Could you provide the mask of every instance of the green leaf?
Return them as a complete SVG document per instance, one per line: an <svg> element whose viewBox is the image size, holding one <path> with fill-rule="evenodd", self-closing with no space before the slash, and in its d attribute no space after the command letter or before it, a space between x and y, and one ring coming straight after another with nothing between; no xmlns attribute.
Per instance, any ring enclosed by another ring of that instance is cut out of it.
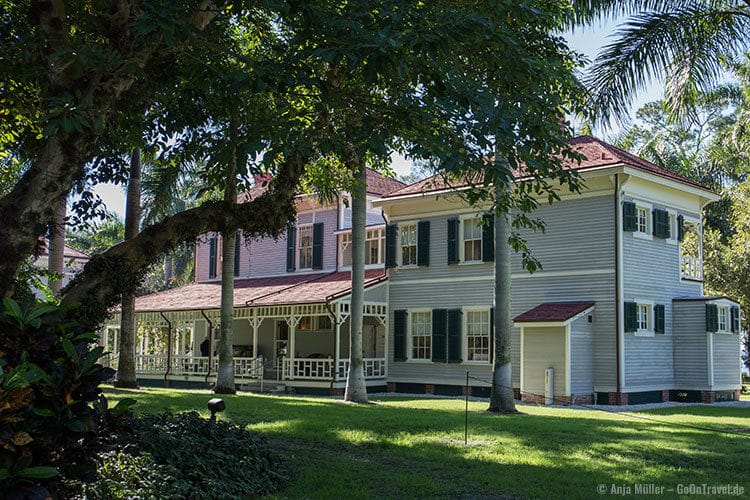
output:
<svg viewBox="0 0 750 500"><path fill-rule="evenodd" d="M35 307L27 314L26 319L28 321L30 321L40 317L45 314L53 312L59 308L57 306L49 304L42 304Z"/></svg>
<svg viewBox="0 0 750 500"><path fill-rule="evenodd" d="M48 417L54 416L54 414L51 410L39 408L34 408L33 412L39 416Z"/></svg>
<svg viewBox="0 0 750 500"><path fill-rule="evenodd" d="M67 428L74 432L81 433L87 432L87 428L84 423L79 420L70 420L66 425Z"/></svg>
<svg viewBox="0 0 750 500"><path fill-rule="evenodd" d="M111 410L112 415L116 417L121 415L127 411L131 408L136 404L136 400L131 398L122 398Z"/></svg>
<svg viewBox="0 0 750 500"><path fill-rule="evenodd" d="M76 360L78 359L78 354L75 348L71 342L67 339L63 339L62 344L63 348L68 355L71 359Z"/></svg>
<svg viewBox="0 0 750 500"><path fill-rule="evenodd" d="M39 479L48 479L57 476L59 473L55 468L47 466L34 466L36 467L31 467L21 470L18 474L18 476L26 478Z"/></svg>
<svg viewBox="0 0 750 500"><path fill-rule="evenodd" d="M11 298L6 297L3 301L6 309L6 314L8 314L16 319L21 323L23 318L23 314L20 307L16 301Z"/></svg>

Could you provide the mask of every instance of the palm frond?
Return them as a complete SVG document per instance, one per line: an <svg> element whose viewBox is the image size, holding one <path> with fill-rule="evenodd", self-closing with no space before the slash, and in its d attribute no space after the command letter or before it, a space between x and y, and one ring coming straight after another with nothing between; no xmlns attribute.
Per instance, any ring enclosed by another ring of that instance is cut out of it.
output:
<svg viewBox="0 0 750 500"><path fill-rule="evenodd" d="M609 0L573 0L569 23L571 28L582 25L589 26L599 21L624 17L629 17L640 13L666 11L676 9L687 9L696 4L717 3L715 2L697 2L693 0L635 0L631 1Z"/></svg>
<svg viewBox="0 0 750 500"><path fill-rule="evenodd" d="M696 4L680 9L673 9L668 12L647 12L633 16L615 35L616 41L605 47L590 69L585 81L591 93L588 103L594 117L599 123L622 119L627 116L635 94L657 78L668 77L671 103L687 102L687 94L696 89L702 90L716 84L724 69L720 61L721 56L734 57L748 47L748 29L750 25L750 18L713 10L707 10L697 2L690 2Z"/></svg>

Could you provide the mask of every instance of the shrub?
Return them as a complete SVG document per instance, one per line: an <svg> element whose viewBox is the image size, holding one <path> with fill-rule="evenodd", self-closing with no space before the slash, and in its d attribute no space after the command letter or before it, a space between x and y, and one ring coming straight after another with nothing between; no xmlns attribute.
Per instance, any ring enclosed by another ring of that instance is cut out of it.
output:
<svg viewBox="0 0 750 500"><path fill-rule="evenodd" d="M77 498L235 498L267 494L277 491L286 479L281 470L281 462L270 450L264 439L251 433L242 426L221 421L213 423L192 412L174 415L169 413L159 415L147 414L136 416L129 420L131 432L113 434L110 439L111 451L100 454L101 465L95 481L89 484L69 482L65 485L70 492L81 492Z"/></svg>
<svg viewBox="0 0 750 500"><path fill-rule="evenodd" d="M100 347L90 349L95 337L93 333L80 332L74 323L65 321L66 309L56 305L31 302L25 307L6 297L0 319L0 489L10 495L45 496L45 486L61 472L72 477L92 475L97 464L92 460L99 448L99 437L104 423L116 421L133 400L125 401L112 411L106 412L106 402L98 386L104 380L112 376L112 371L96 363L104 350Z"/></svg>

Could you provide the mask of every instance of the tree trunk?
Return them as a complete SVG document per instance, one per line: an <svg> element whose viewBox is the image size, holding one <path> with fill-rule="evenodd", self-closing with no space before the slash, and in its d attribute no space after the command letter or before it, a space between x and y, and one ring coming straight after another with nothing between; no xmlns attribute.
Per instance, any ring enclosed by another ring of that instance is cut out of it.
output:
<svg viewBox="0 0 750 500"><path fill-rule="evenodd" d="M168 252L164 257L164 277L165 287L169 288L172 279L173 273L173 259L172 254Z"/></svg>
<svg viewBox="0 0 750 500"><path fill-rule="evenodd" d="M222 234L221 292L220 311L220 327L217 380L214 393L235 394L235 389L233 355L233 334L234 304L233 300L234 290L234 276L235 256L234 251L236 236L236 230L224 230ZM231 130L230 137L233 143L232 152L224 195L224 201L228 204L236 204L237 195L236 190L237 152L234 119L232 119L230 126Z"/></svg>
<svg viewBox="0 0 750 500"><path fill-rule="evenodd" d="M48 270L53 273L60 275L60 279L51 279L49 282L49 288L54 296L59 296L62 286L64 278L65 266L64 261L65 233L65 219L67 211L67 196L61 200L55 211L53 221L51 225L48 253L49 259L48 266Z"/></svg>
<svg viewBox="0 0 750 500"><path fill-rule="evenodd" d="M138 386L135 372L135 344L137 336L135 318L135 293L130 289L122 294L121 321L119 344L119 353L117 377L114 383L115 387L124 387L133 388ZM132 240L138 235L140 226L141 204L141 149L135 149L132 154L130 178L128 183L125 222L125 240Z"/></svg>
<svg viewBox="0 0 750 500"><path fill-rule="evenodd" d="M351 283L350 334L350 347L349 366L344 400L357 403L367 403L368 399L364 374L363 357L363 322L366 226L366 170L361 160L357 159L356 163L355 182L352 194L352 260Z"/></svg>
<svg viewBox="0 0 750 500"><path fill-rule="evenodd" d="M494 321L495 337L493 375L489 411L505 413L517 413L513 396L511 360L511 333L512 329L511 304L511 251L508 241L510 234L510 225L507 213L495 213L495 294L494 298L495 310ZM501 194L498 187L498 199Z"/></svg>

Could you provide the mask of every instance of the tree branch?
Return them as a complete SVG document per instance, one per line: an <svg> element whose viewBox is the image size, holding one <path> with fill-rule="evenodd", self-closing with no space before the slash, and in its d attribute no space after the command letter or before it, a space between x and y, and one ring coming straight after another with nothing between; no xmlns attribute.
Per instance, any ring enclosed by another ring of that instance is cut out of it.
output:
<svg viewBox="0 0 750 500"><path fill-rule="evenodd" d="M63 291L63 304L81 304L71 315L85 327L94 329L105 320L111 307L119 303L121 294L136 289L147 268L165 252L180 243L195 240L203 233L242 230L248 237L276 236L286 227L295 214L294 199L299 180L304 171L306 160L302 155L296 154L289 159L279 175L273 180L269 189L263 195L248 202L240 204L217 201L179 213L145 229L134 238L123 242L92 258L81 273Z"/></svg>

